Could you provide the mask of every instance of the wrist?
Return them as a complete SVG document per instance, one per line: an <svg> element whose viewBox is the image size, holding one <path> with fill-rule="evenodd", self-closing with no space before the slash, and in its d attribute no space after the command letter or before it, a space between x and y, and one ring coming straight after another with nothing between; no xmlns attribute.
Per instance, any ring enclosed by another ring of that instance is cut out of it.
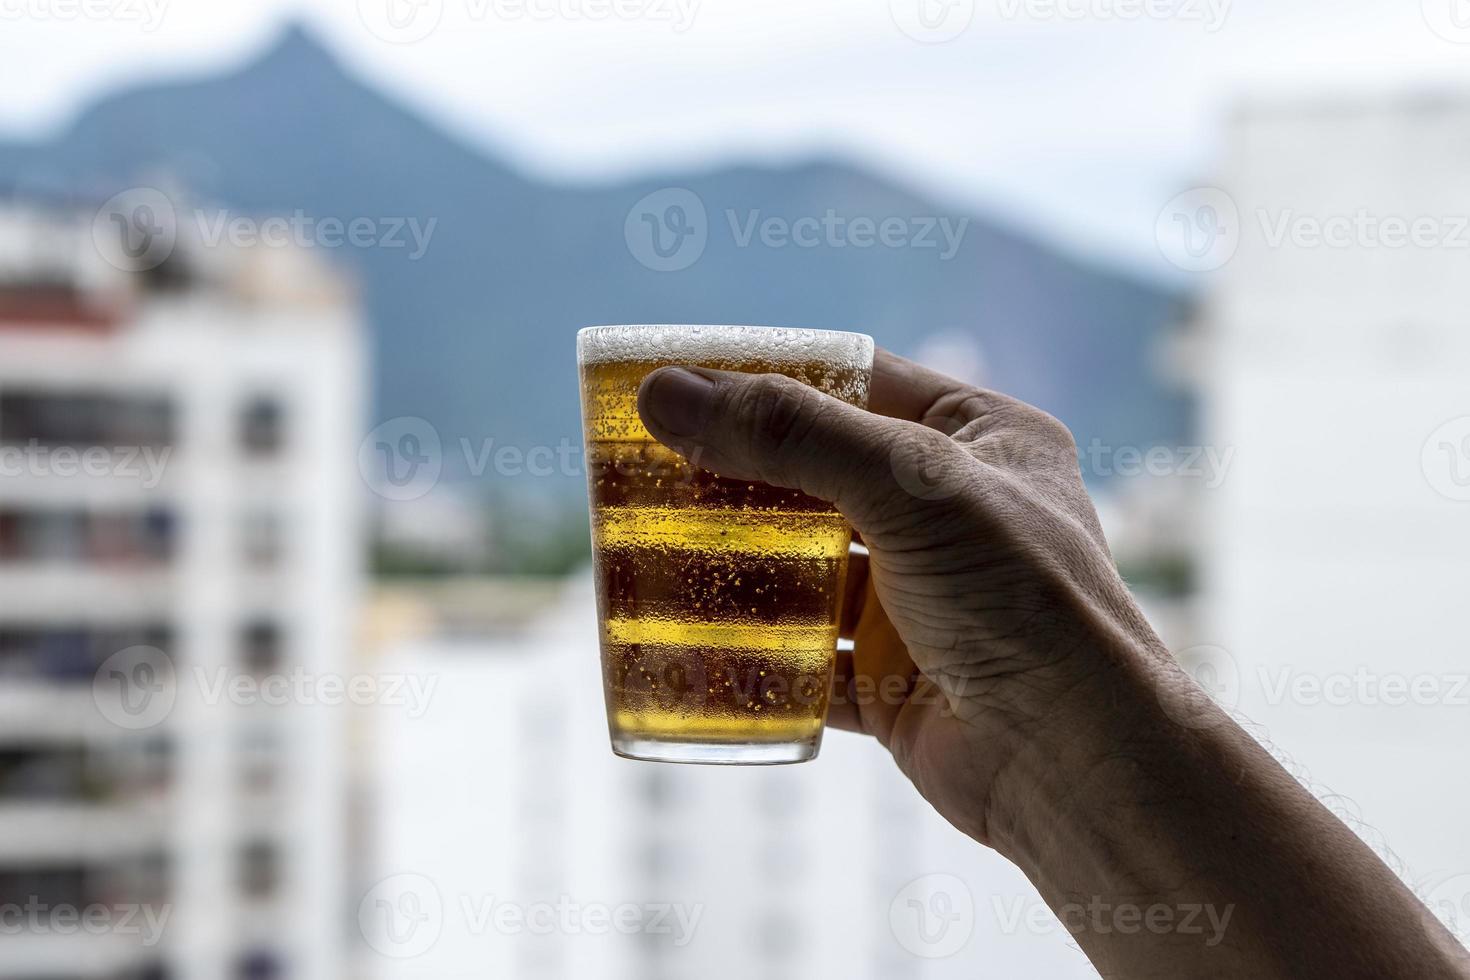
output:
<svg viewBox="0 0 1470 980"><path fill-rule="evenodd" d="M1144 641L1120 640L1114 637L1088 643L1057 667L1058 678L1047 686L1046 705L1008 727L1003 738L1002 758L986 798L983 819L985 842L1027 871L1046 859L1059 838L1088 834L1099 813L1134 790L1145 778L1140 762L1151 755L1150 744L1184 735L1171 720L1179 712L1179 683L1167 666L1167 652Z"/></svg>

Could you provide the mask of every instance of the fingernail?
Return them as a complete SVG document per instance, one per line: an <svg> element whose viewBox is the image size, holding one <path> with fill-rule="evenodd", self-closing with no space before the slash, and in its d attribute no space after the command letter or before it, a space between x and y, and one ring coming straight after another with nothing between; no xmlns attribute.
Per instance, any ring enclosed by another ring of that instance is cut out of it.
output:
<svg viewBox="0 0 1470 980"><path fill-rule="evenodd" d="M655 372L644 385L641 408L654 423L674 436L695 436L703 430L709 405L714 391L714 384L710 379L683 368L675 367Z"/></svg>

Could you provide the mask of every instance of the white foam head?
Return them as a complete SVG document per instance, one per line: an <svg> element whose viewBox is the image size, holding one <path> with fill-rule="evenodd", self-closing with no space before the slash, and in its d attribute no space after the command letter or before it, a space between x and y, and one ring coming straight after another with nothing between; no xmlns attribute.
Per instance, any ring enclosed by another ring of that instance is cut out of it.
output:
<svg viewBox="0 0 1470 980"><path fill-rule="evenodd" d="M734 365L744 362L779 364L809 364L818 362L836 369L871 370L874 353L873 338L859 333L816 329L734 325L610 325L583 328L577 335L578 361L583 364L610 362L724 362Z"/></svg>

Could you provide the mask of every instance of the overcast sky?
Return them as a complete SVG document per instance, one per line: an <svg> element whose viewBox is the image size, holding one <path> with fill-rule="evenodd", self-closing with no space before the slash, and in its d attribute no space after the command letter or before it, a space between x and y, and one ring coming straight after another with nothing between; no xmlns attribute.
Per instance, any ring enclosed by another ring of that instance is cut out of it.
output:
<svg viewBox="0 0 1470 980"><path fill-rule="evenodd" d="M541 173L581 180L739 159L773 159L836 150L943 196L1043 229L1056 240L1129 258L1152 259L1154 221L1165 200L1210 175L1222 114L1243 94L1290 99L1320 93L1458 85L1470 93L1470 4L1463 0L573 0L255 0L0 0L0 132L30 135L61 124L88 99L124 80L202 70L247 58L293 16L307 20L358 72L461 134Z"/></svg>

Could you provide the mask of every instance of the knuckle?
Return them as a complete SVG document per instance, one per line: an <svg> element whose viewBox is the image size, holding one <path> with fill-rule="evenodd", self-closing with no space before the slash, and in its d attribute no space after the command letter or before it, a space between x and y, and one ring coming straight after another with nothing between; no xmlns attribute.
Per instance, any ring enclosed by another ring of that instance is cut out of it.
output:
<svg viewBox="0 0 1470 980"><path fill-rule="evenodd" d="M967 431L975 427L994 411L994 397L972 386L964 385L944 394L925 412L921 422L925 426L939 431L948 437L963 438Z"/></svg>
<svg viewBox="0 0 1470 980"><path fill-rule="evenodd" d="M1075 457L1076 447L1075 439L1070 429L1056 417L1040 409L1029 407L1019 427L1032 452L1037 453L1049 459Z"/></svg>
<svg viewBox="0 0 1470 980"><path fill-rule="evenodd" d="M1033 406L1018 402L996 419L997 424L987 429L972 446L983 461L1011 472L1038 476L1078 469L1078 453L1075 439L1068 427L1053 415Z"/></svg>
<svg viewBox="0 0 1470 980"><path fill-rule="evenodd" d="M888 454L888 463L892 480L901 492L899 498L911 507L920 502L929 503L946 500L962 495L973 479L976 460L961 444L933 428L915 426L902 432L902 438L893 441Z"/></svg>
<svg viewBox="0 0 1470 980"><path fill-rule="evenodd" d="M1048 441L1060 449L1066 451L1069 455L1074 453L1076 448L1076 440L1069 427L1052 415L1042 412L1043 420L1042 424Z"/></svg>

